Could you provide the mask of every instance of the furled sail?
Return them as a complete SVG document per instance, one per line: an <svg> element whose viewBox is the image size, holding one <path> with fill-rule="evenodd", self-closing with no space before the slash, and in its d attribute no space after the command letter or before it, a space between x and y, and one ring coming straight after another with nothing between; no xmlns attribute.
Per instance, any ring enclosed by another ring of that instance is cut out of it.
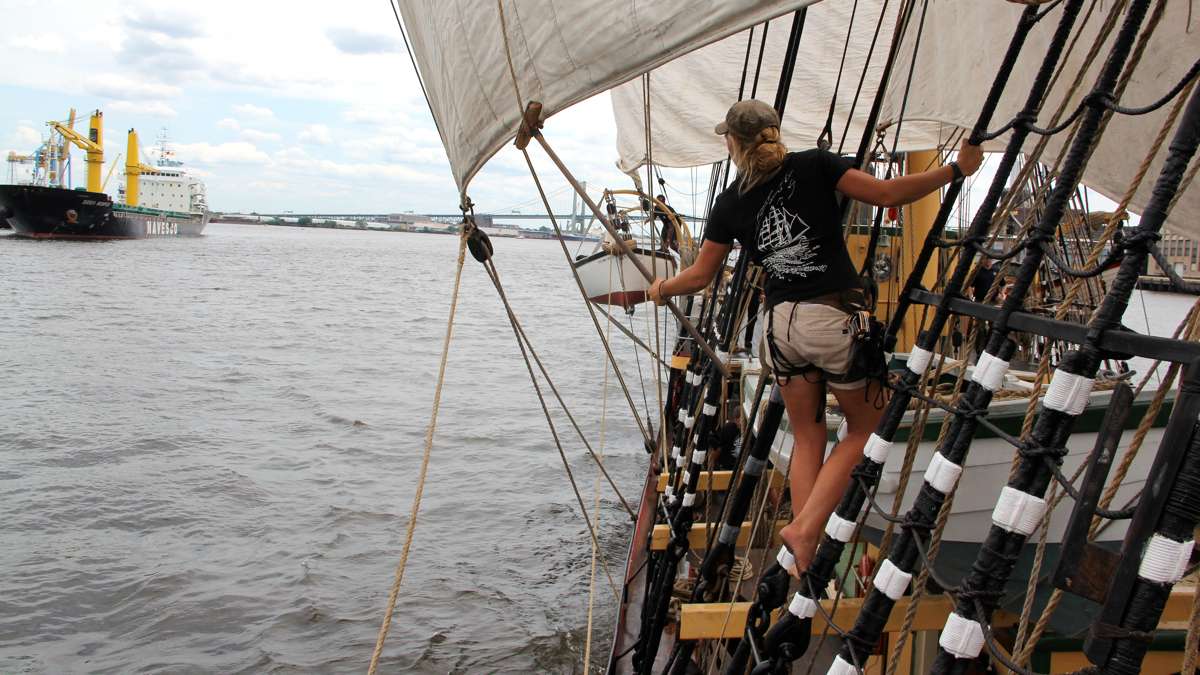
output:
<svg viewBox="0 0 1200 675"><path fill-rule="evenodd" d="M962 2L930 0L898 145L899 150L935 149L957 128L973 124L1023 6L1007 2ZM725 159L726 149L712 129L736 99L749 42L747 30L661 66L650 73L651 138L654 163L669 166L694 166ZM826 122L851 17L852 3L822 3L809 8L782 130L785 143L795 150L814 146ZM1123 106L1142 106L1158 99L1178 82L1200 56L1200 18L1189 19L1189 3L1169 3L1121 100ZM854 152L879 81L895 23L897 3L890 2L854 114L850 109L883 2L859 2L833 117L834 150L842 140L842 129L851 117L844 149ZM1143 116L1114 115L1084 174L1084 183L1115 201L1121 199L1168 114L1170 105ZM626 172L644 163L646 154L643 83L640 79L620 85L611 93L617 125L619 164ZM1059 13L1055 10L1032 31L994 119L1009 120L1021 106L1054 29ZM1038 121L1045 127L1081 67L1112 4L1095 2L1095 10L1075 45ZM881 122L898 118L908 78L920 15L919 5L902 42L884 103ZM770 101L777 85L791 18L781 17L770 23L756 97ZM1169 229L1200 237L1200 187L1183 193L1168 222ZM1129 209L1137 214L1145 205L1167 149L1161 148ZM1069 112L1088 93L1107 48L1106 41L1066 107ZM762 32L759 26L751 43L748 79L753 80ZM1057 158L1066 137L1066 133L1051 138L1043 158Z"/></svg>
<svg viewBox="0 0 1200 675"><path fill-rule="evenodd" d="M398 0L399 7L457 185L462 192L480 167L516 134L525 102L541 101L548 116L707 44L816 0L659 0L649 3L612 0L511 0L485 1ZM522 99L518 103L509 69L510 56Z"/></svg>

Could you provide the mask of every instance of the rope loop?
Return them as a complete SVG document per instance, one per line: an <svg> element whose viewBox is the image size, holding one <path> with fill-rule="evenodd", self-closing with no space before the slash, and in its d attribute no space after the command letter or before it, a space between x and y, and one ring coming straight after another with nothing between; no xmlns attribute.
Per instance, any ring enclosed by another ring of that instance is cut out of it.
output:
<svg viewBox="0 0 1200 675"><path fill-rule="evenodd" d="M902 517L901 528L909 530L919 530L927 534L936 528L936 523L921 517L923 516L911 510Z"/></svg>
<svg viewBox="0 0 1200 675"><path fill-rule="evenodd" d="M1148 252L1161 240L1162 236L1159 231L1147 230L1141 228L1137 228L1130 231L1126 231L1118 230L1119 241L1115 244L1125 251L1132 250L1140 252Z"/></svg>
<svg viewBox="0 0 1200 675"><path fill-rule="evenodd" d="M1041 446L1029 441L1022 441L1017 449L1019 455L1024 458L1032 460L1051 460L1060 459L1066 456L1068 452L1066 447L1059 447Z"/></svg>
<svg viewBox="0 0 1200 675"><path fill-rule="evenodd" d="M1112 91L1106 90L1094 90L1085 95L1082 101L1083 106L1104 110L1111 110L1116 104L1116 99Z"/></svg>
<svg viewBox="0 0 1200 675"><path fill-rule="evenodd" d="M817 147L823 151L828 151L832 146L832 131L828 123L822 131L817 141Z"/></svg>

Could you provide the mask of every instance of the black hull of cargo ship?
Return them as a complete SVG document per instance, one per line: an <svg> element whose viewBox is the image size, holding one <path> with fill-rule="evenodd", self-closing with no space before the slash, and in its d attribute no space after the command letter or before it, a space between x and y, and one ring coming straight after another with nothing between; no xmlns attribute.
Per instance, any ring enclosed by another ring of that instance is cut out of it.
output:
<svg viewBox="0 0 1200 675"><path fill-rule="evenodd" d="M134 239L155 236L200 235L207 223L208 215L185 214L130 207L115 204L107 194L51 187L20 185L0 185L0 214L16 235L31 238L89 240L96 239Z"/></svg>

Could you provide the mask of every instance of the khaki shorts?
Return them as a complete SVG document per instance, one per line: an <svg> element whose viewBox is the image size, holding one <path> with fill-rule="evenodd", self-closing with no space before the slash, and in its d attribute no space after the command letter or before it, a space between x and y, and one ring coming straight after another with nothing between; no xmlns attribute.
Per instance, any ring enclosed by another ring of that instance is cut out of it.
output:
<svg viewBox="0 0 1200 675"><path fill-rule="evenodd" d="M841 389L859 389L866 385L866 378L841 383L849 368L852 339L849 327L850 315L838 308L826 304L782 302L767 311L771 314L765 317L765 332L760 351L761 359L784 377L789 373L805 375L813 379L809 373L820 373L831 388Z"/></svg>

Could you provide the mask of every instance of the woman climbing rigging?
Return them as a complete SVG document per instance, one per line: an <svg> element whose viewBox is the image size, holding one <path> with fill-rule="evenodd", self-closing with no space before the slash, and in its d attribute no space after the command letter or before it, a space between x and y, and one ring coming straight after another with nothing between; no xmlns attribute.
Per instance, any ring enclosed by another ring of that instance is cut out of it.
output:
<svg viewBox="0 0 1200 675"><path fill-rule="evenodd" d="M789 154L780 139L778 114L770 105L753 99L733 104L715 133L724 136L729 153L739 172L736 181L714 201L697 261L669 280L655 279L648 292L652 300L661 304L666 297L697 292L712 281L735 238L765 273L765 319L763 357L772 367L782 391L794 441L788 474L794 520L780 532L782 540L796 558L796 574L808 567L830 515L844 491L869 435L874 431L882 413L883 385L851 367L852 313L863 304L861 284L844 242L837 193L874 206L888 207L909 204L962 176L976 172L982 160L981 148L963 143L955 163L885 181L853 168L845 158L819 149ZM836 396L847 423L848 433L824 459L827 432L821 416L826 383Z"/></svg>

